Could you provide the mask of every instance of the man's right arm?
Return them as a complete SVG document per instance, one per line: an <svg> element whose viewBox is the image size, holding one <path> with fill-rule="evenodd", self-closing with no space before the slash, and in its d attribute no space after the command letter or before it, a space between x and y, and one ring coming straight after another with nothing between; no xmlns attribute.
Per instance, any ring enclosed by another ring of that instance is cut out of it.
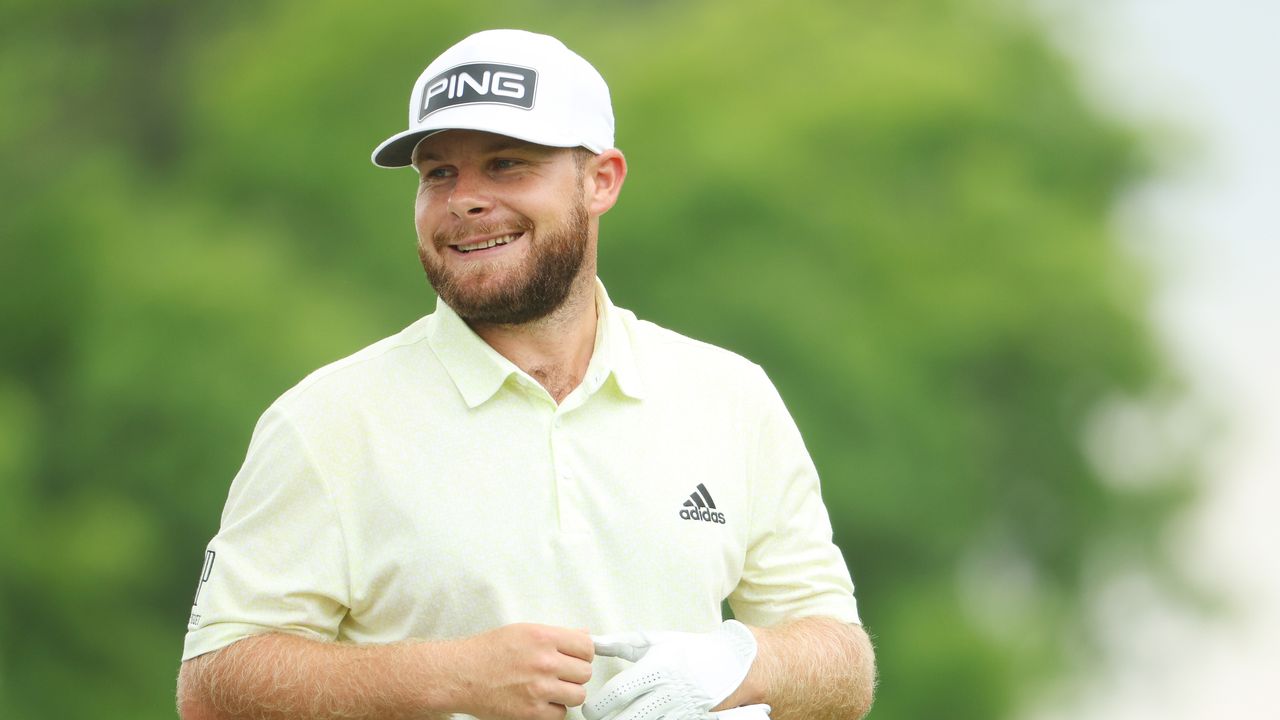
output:
<svg viewBox="0 0 1280 720"><path fill-rule="evenodd" d="M248 637L222 649L184 662L178 678L178 706L182 720L231 720L241 718L382 718L435 720L456 712L485 717L537 720L562 720L567 706L581 705L585 700L585 684L591 675L592 641L586 631L518 623L459 640L437 642L409 641L386 645L356 645L324 642L275 633Z"/></svg>

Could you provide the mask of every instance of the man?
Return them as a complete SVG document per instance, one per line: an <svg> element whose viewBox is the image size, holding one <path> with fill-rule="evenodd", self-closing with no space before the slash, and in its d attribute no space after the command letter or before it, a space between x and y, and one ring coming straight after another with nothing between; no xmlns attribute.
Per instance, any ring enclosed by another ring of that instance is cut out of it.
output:
<svg viewBox="0 0 1280 720"><path fill-rule="evenodd" d="M731 353L678 336L613 306L595 275L599 220L618 198L628 167L615 147L608 89L595 69L552 37L501 29L471 35L428 65L411 94L409 127L374 150L374 164L418 170L415 216L421 261L440 299L435 312L401 332L314 373L275 402L259 422L201 571L178 685L183 718L430 718L755 718L861 717L869 707L874 673L871 646L861 627L848 573L834 544L812 463L783 404L759 368ZM738 620L721 622L721 601L727 598Z"/></svg>

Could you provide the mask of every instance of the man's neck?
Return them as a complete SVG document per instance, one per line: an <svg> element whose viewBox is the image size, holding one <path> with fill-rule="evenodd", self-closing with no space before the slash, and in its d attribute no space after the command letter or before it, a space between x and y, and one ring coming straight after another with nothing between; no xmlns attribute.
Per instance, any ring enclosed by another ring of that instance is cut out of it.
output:
<svg viewBox="0 0 1280 720"><path fill-rule="evenodd" d="M475 333L499 353L539 382L558 404L581 383L593 354L598 317L594 273L585 273L578 277L563 304L544 318L517 325L496 325L470 324Z"/></svg>

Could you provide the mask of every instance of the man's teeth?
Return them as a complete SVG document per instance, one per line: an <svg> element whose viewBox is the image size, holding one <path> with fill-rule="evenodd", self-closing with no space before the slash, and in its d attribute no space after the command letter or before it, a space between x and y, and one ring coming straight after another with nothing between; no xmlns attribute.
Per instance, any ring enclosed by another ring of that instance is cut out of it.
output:
<svg viewBox="0 0 1280 720"><path fill-rule="evenodd" d="M456 246L460 252L470 252L476 250L485 249L500 245L504 245L516 240L519 234L512 234L470 244Z"/></svg>

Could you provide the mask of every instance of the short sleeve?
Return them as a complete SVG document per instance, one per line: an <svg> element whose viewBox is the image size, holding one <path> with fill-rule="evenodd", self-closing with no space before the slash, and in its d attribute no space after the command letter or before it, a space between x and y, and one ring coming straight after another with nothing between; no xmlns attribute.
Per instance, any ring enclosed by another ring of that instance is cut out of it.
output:
<svg viewBox="0 0 1280 720"><path fill-rule="evenodd" d="M742 578L728 600L736 618L751 625L772 626L789 619L808 616L827 616L848 623L860 623L851 577L839 549L833 544L831 523L821 495L817 472L796 426L776 390L760 371L762 386L758 411L751 415L756 441L750 481L753 490L751 528Z"/></svg>
<svg viewBox="0 0 1280 720"><path fill-rule="evenodd" d="M320 468L316 467L300 432L279 407L274 406L263 415L255 429L245 462L233 481L217 533L208 546L200 573L183 652L184 660L224 647L246 636L268 632L282 632L329 640L335 639L349 604L348 566L342 528Z"/></svg>

